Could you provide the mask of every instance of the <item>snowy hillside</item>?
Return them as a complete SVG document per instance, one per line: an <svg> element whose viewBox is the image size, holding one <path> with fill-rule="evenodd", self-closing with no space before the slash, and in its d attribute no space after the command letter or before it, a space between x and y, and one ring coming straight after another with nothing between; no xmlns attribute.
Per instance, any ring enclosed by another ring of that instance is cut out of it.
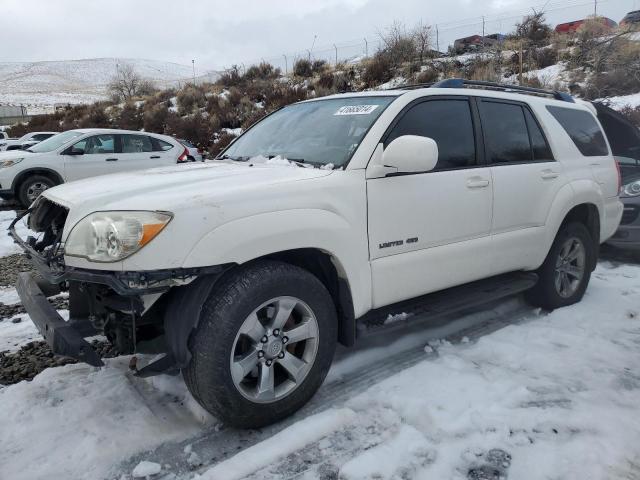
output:
<svg viewBox="0 0 640 480"><path fill-rule="evenodd" d="M54 103L88 103L105 98L106 85L116 72L118 66L131 65L138 74L153 81L160 88L176 86L192 78L193 73L191 65L182 65L174 63L141 59L101 58L79 60L32 62L0 62L0 103L21 104L26 105L29 113L40 113L51 111ZM208 72L201 76L214 81L218 75L214 72Z"/></svg>

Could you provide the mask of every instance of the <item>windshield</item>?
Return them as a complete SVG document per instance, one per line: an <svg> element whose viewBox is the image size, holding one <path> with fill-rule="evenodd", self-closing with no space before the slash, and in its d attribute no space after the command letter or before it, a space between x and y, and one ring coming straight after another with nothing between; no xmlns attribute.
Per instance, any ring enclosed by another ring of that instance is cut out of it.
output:
<svg viewBox="0 0 640 480"><path fill-rule="evenodd" d="M54 150L67 143L73 139L84 134L78 131L67 131L53 136L29 148L27 151L35 153L41 153L50 152Z"/></svg>
<svg viewBox="0 0 640 480"><path fill-rule="evenodd" d="M245 133L217 158L222 159L247 160L253 157L262 156L269 158L280 156L290 160L313 164L332 164L337 167L346 165L369 129L384 110L396 97L370 96L372 97L348 97L320 100L290 105L265 118Z"/></svg>

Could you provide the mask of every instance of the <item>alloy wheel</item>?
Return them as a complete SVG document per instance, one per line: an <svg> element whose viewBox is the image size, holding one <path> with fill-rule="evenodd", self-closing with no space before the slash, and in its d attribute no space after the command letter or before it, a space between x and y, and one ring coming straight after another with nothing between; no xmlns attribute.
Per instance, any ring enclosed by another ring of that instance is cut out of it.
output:
<svg viewBox="0 0 640 480"><path fill-rule="evenodd" d="M250 401L257 403L269 403L277 401L292 393L306 378L314 363L318 348L319 331L317 319L308 305L299 298L283 296L269 300L256 309L245 319L236 336L231 353L230 364L232 380L239 392Z"/></svg>
<svg viewBox="0 0 640 480"><path fill-rule="evenodd" d="M586 260L586 250L582 241L576 237L571 237L565 241L560 249L556 262L554 278L555 286L557 293L564 298L569 298L577 291L585 274Z"/></svg>
<svg viewBox="0 0 640 480"><path fill-rule="evenodd" d="M35 182L29 186L26 194L29 204L33 203L42 193L50 187L47 184L42 182Z"/></svg>

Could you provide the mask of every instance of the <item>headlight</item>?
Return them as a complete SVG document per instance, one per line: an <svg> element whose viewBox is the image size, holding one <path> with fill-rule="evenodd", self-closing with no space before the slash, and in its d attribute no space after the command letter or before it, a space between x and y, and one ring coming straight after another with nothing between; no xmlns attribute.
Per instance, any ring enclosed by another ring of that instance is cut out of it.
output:
<svg viewBox="0 0 640 480"><path fill-rule="evenodd" d="M165 212L133 211L115 211L111 212L95 212L82 219L72 228L65 245L65 255L83 257L96 262L113 262L122 260L135 253L159 234L172 218L172 214Z"/></svg>
<svg viewBox="0 0 640 480"><path fill-rule="evenodd" d="M16 158L12 159L4 160L0 161L0 168L5 168L10 167L22 161L24 159L22 158Z"/></svg>
<svg viewBox="0 0 640 480"><path fill-rule="evenodd" d="M625 195L634 197L640 195L640 180L636 180L636 181L630 183L623 186L623 192Z"/></svg>

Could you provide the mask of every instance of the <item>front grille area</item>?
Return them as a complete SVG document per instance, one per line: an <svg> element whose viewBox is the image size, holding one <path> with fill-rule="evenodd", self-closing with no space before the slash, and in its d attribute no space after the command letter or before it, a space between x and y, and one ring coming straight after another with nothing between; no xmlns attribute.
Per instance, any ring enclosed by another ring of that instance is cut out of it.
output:
<svg viewBox="0 0 640 480"><path fill-rule="evenodd" d="M63 261L63 246L61 241L64 226L68 212L68 209L53 202L41 196L32 207L28 219L28 225L30 229L38 234L37 237L28 237L26 243L37 252L38 252L50 267L57 265L61 265Z"/></svg>
<svg viewBox="0 0 640 480"><path fill-rule="evenodd" d="M640 208L637 206L629 206L625 205L624 208L622 217L621 221L621 225L627 225L635 222L640 214Z"/></svg>

